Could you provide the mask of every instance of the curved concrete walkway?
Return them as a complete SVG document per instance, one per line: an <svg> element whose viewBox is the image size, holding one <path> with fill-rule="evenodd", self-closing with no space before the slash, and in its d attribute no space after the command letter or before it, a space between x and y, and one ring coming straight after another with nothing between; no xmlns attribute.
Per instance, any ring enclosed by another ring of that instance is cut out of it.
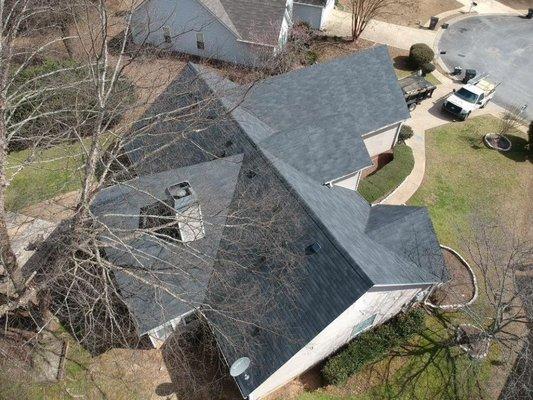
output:
<svg viewBox="0 0 533 400"><path fill-rule="evenodd" d="M411 118L405 123L413 128L414 136L405 142L413 150L414 162L414 166L412 171L402 183L390 194L379 203L384 204L404 204L411 198L421 185L423 181L426 166L425 143L425 132L430 129L453 122L452 117L441 112L441 106L444 99L451 93L454 88L458 88L462 84L454 82L450 79L437 71L432 73L442 82L435 91L432 98L424 101L411 113ZM501 116L504 111L504 109L493 103L489 103L484 109L476 110L472 116L487 115Z"/></svg>
<svg viewBox="0 0 533 400"><path fill-rule="evenodd" d="M441 83L434 92L433 98L422 102L411 114L411 119L406 122L413 128L414 136L405 143L413 149L414 163L413 170L399 187L383 200L381 204L405 204L414 194L422 184L425 172L426 159L425 154L425 131L453 121L448 115L444 115L440 110L443 99L449 95L453 89L460 87L460 83L455 82L437 71L433 73ZM422 28L416 28L396 25L372 19L361 38L375 42L406 50L414 43L425 43L435 49L442 29L432 31ZM497 13L514 14L520 14L521 12L506 6L495 0L477 0L477 6L470 10L471 0L458 0L463 4L461 8L443 13L438 17L442 18L454 15L472 15L469 10L479 14L493 14ZM351 35L351 14L334 8L324 31L329 35L346 37ZM484 109L476 111L473 116L488 114L499 116L505 110L490 102Z"/></svg>

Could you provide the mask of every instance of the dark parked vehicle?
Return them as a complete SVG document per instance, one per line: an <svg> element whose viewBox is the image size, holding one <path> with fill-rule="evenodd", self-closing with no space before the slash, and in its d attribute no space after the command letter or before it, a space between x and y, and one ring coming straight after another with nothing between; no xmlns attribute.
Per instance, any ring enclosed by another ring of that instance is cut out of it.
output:
<svg viewBox="0 0 533 400"><path fill-rule="evenodd" d="M436 86L432 84L423 77L416 75L411 75L398 81L402 90L409 110L413 111L420 102L428 98L431 98L436 87Z"/></svg>

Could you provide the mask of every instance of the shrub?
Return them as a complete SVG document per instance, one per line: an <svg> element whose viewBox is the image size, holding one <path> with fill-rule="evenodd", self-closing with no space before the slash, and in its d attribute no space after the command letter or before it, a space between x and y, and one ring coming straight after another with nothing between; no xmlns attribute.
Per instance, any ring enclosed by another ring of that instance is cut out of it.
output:
<svg viewBox="0 0 533 400"><path fill-rule="evenodd" d="M382 358L394 348L406 342L424 329L424 313L420 310L413 310L406 314L398 315L387 323L360 335L351 342L342 350L327 361L322 370L323 376L328 383L335 384L342 384L346 382L350 376L360 371L366 364L377 361Z"/></svg>
<svg viewBox="0 0 533 400"><path fill-rule="evenodd" d="M423 64L421 68L423 73L424 74L428 74L432 72L436 69L435 65L430 62Z"/></svg>
<svg viewBox="0 0 533 400"><path fill-rule="evenodd" d="M306 65L312 65L316 63L318 59L318 55L316 52L312 51L308 51L306 54L306 59L305 61Z"/></svg>
<svg viewBox="0 0 533 400"><path fill-rule="evenodd" d="M423 43L418 43L411 46L409 53L409 61L412 67L416 69L422 68L422 66L432 61L434 57L434 53L432 49L427 45Z"/></svg>
<svg viewBox="0 0 533 400"><path fill-rule="evenodd" d="M399 133L399 140L402 142L406 142L404 141L412 137L414 133L412 128L408 125L402 125L402 126Z"/></svg>

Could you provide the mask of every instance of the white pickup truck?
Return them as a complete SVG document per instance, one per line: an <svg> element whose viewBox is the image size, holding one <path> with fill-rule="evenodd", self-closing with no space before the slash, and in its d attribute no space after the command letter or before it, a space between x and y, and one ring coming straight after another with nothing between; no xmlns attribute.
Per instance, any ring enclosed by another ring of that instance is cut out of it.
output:
<svg viewBox="0 0 533 400"><path fill-rule="evenodd" d="M456 116L461 120L466 120L472 111L483 107L493 98L497 85L491 82L484 77L480 77L480 78L472 80L467 83L447 97L444 102L442 108L443 110Z"/></svg>

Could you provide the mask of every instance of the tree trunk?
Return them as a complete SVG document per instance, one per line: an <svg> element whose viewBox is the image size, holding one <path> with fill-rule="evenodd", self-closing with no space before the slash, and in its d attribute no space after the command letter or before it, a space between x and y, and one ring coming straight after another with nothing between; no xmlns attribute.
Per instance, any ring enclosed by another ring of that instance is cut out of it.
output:
<svg viewBox="0 0 533 400"><path fill-rule="evenodd" d="M0 98L0 264L3 268L8 276L16 292L21 293L24 289L24 280L14 252L13 251L7 227L7 216L5 208L5 200L6 190L8 185L7 178L5 174L7 162L7 133L5 123L5 102L3 98Z"/></svg>
<svg viewBox="0 0 533 400"><path fill-rule="evenodd" d="M73 52L71 39L69 37L69 31L68 24L64 22L63 21L60 25L61 37L63 43L66 50L68 54L69 58L73 58Z"/></svg>

